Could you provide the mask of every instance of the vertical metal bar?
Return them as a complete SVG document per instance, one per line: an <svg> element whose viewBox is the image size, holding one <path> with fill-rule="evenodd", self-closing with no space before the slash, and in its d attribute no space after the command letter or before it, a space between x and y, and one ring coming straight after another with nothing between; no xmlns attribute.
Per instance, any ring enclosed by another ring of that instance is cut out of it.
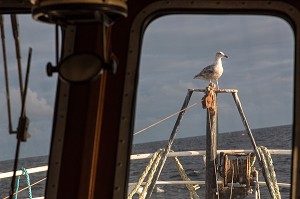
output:
<svg viewBox="0 0 300 199"><path fill-rule="evenodd" d="M59 181L61 174L61 166L63 162L62 157L63 155L64 143L66 131L68 108L69 96L70 88L70 84L62 81L58 81L57 89L56 94L55 106L53 123L52 132L52 138L49 162L49 169L47 175L46 189L45 198L58 198L58 189ZM72 54L74 49L74 45L73 41L75 40L76 30L76 26L67 26L62 33L62 39L61 39L63 47L61 52L64 57L66 57ZM56 55L59 55L58 51ZM59 61L57 58L57 62Z"/></svg>
<svg viewBox="0 0 300 199"><path fill-rule="evenodd" d="M258 178L258 171L255 171L256 182L255 183L255 199L260 199L259 187Z"/></svg>
<svg viewBox="0 0 300 199"><path fill-rule="evenodd" d="M186 97L181 109L182 110L178 116L169 139L168 144L163 154L162 153L161 163L158 170L155 174L151 183L148 190L149 190L145 198L145 199L149 199L151 196L157 181L164 166L165 162L167 158L167 154L168 154L170 150L175 137L180 125L180 123L185 113L186 109L187 105L188 106L191 96L193 92L192 90L188 90Z"/></svg>
<svg viewBox="0 0 300 199"><path fill-rule="evenodd" d="M7 61L6 50L5 39L4 22L3 15L0 15L0 25L1 33L2 47L3 55L4 73L5 80L6 94L7 107L8 117L8 129L10 134L15 133L17 133L13 131L11 116L11 112L10 97L9 87L8 70Z"/></svg>
<svg viewBox="0 0 300 199"><path fill-rule="evenodd" d="M215 109L213 110L207 109L207 115L206 136L206 199L215 199L216 197L216 190L217 186L216 179L216 175L217 143L217 115L218 111L217 100L217 96L214 92L215 96Z"/></svg>
<svg viewBox="0 0 300 199"><path fill-rule="evenodd" d="M20 92L21 99L22 101L23 91L24 93L23 82L22 68L21 59L21 52L19 38L19 27L18 20L16 14L11 14L11 18L12 30L15 42L16 54L17 63L18 67L19 80Z"/></svg>
<svg viewBox="0 0 300 199"><path fill-rule="evenodd" d="M32 49L30 46L28 53L27 67L25 79L25 87L23 91L23 95L20 97L22 97L21 106L21 110L20 117L26 117L25 109L26 105L25 106L26 102L26 99L28 87L29 77L31 62L32 53Z"/></svg>

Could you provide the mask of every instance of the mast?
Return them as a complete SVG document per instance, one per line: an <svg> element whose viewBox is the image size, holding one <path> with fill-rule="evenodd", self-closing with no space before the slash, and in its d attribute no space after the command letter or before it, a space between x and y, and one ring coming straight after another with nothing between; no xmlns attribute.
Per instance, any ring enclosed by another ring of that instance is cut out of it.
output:
<svg viewBox="0 0 300 199"><path fill-rule="evenodd" d="M207 108L207 114L206 135L206 198L209 199L213 199L218 198L216 194L218 193L217 188L217 168L217 132L217 115L218 111L217 102L217 96L212 87L210 85L207 89L205 99L205 104Z"/></svg>

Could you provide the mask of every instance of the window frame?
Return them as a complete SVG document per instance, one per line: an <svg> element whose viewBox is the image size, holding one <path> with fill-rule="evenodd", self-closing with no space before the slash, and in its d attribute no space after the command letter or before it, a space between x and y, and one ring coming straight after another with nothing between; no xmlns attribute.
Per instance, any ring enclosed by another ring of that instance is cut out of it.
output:
<svg viewBox="0 0 300 199"><path fill-rule="evenodd" d="M297 146L300 145L299 137L300 125L300 110L299 103L300 83L299 79L300 75L300 56L298 56L300 44L300 14L298 8L286 2L282 1L240 1L236 0L230 1L194 0L175 0L157 1L155 0L150 2L137 4L128 2L130 27L129 34L128 49L125 77L125 82L123 95L122 110L121 114L122 118L131 118L121 120L119 134L119 141L117 155L117 165L129 165L130 151L133 137L132 137L136 96L139 72L140 57L142 46L143 36L147 26L155 19L165 15L176 14L211 14L215 15L219 14L238 15L261 15L276 16L285 20L290 24L293 31L295 39L294 95L293 139L293 173L298 175L297 177L293 176L291 190L292 198L296 197L296 188L299 176L297 168L299 164ZM128 173L129 166L125 167L120 167L116 166L115 174L114 193L114 198L126 198L125 194L127 190ZM130 14L130 7L132 11Z"/></svg>

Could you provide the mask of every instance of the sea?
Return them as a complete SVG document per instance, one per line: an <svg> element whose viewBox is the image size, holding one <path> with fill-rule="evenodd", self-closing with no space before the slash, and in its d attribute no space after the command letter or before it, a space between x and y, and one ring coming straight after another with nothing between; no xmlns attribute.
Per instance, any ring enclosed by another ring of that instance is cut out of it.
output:
<svg viewBox="0 0 300 199"><path fill-rule="evenodd" d="M264 146L270 149L292 149L292 125L281 126L256 129L252 130L257 146ZM218 149L252 149L250 139L245 131L218 133ZM190 199L190 194L185 185L157 185L151 197L154 199ZM180 157L178 158L190 179L200 181L205 179L205 164L202 156L195 156L191 157ZM291 155L272 155L277 178L278 182L291 183ZM172 147L172 151L205 150L206 140L206 136L198 136L185 138L175 139ZM161 148L165 148L167 144L167 140L147 143L135 144L132 148L132 154L147 153L151 153L156 151ZM143 159L141 160L132 160L130 163L129 182L137 182L148 163L150 159ZM182 180L172 159L167 159L166 163L159 178L160 181L166 180L173 181ZM19 167L29 168L47 165L48 160L48 156L35 157L22 159L19 160ZM0 179L0 199L8 196L11 179ZM45 181L42 182L32 187L32 193L33 197L40 197L44 195L45 185ZM11 171L13 166L13 160L0 161L0 173ZM33 183L45 178L48 172L42 172L35 174L30 174L30 181ZM271 197L266 186L260 186L261 199L267 199ZM281 199L286 199L290 198L290 189L280 187ZM196 191L200 198L205 198L205 185L200 185L200 188ZM26 179L23 175L20 181L20 189L26 186ZM18 194L18 198L28 198L28 192L25 191ZM255 198L253 194L246 197L248 199ZM265 181L260 173L260 181ZM138 198L137 194L132 198ZM257 169L259 169L258 163L256 165Z"/></svg>

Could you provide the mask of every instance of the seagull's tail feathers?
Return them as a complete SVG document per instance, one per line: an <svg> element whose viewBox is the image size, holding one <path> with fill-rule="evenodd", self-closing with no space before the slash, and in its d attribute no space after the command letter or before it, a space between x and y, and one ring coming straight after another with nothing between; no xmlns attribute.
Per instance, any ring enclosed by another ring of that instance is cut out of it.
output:
<svg viewBox="0 0 300 199"><path fill-rule="evenodd" d="M195 75L193 79L203 79L201 75L201 73L200 73L196 75Z"/></svg>

